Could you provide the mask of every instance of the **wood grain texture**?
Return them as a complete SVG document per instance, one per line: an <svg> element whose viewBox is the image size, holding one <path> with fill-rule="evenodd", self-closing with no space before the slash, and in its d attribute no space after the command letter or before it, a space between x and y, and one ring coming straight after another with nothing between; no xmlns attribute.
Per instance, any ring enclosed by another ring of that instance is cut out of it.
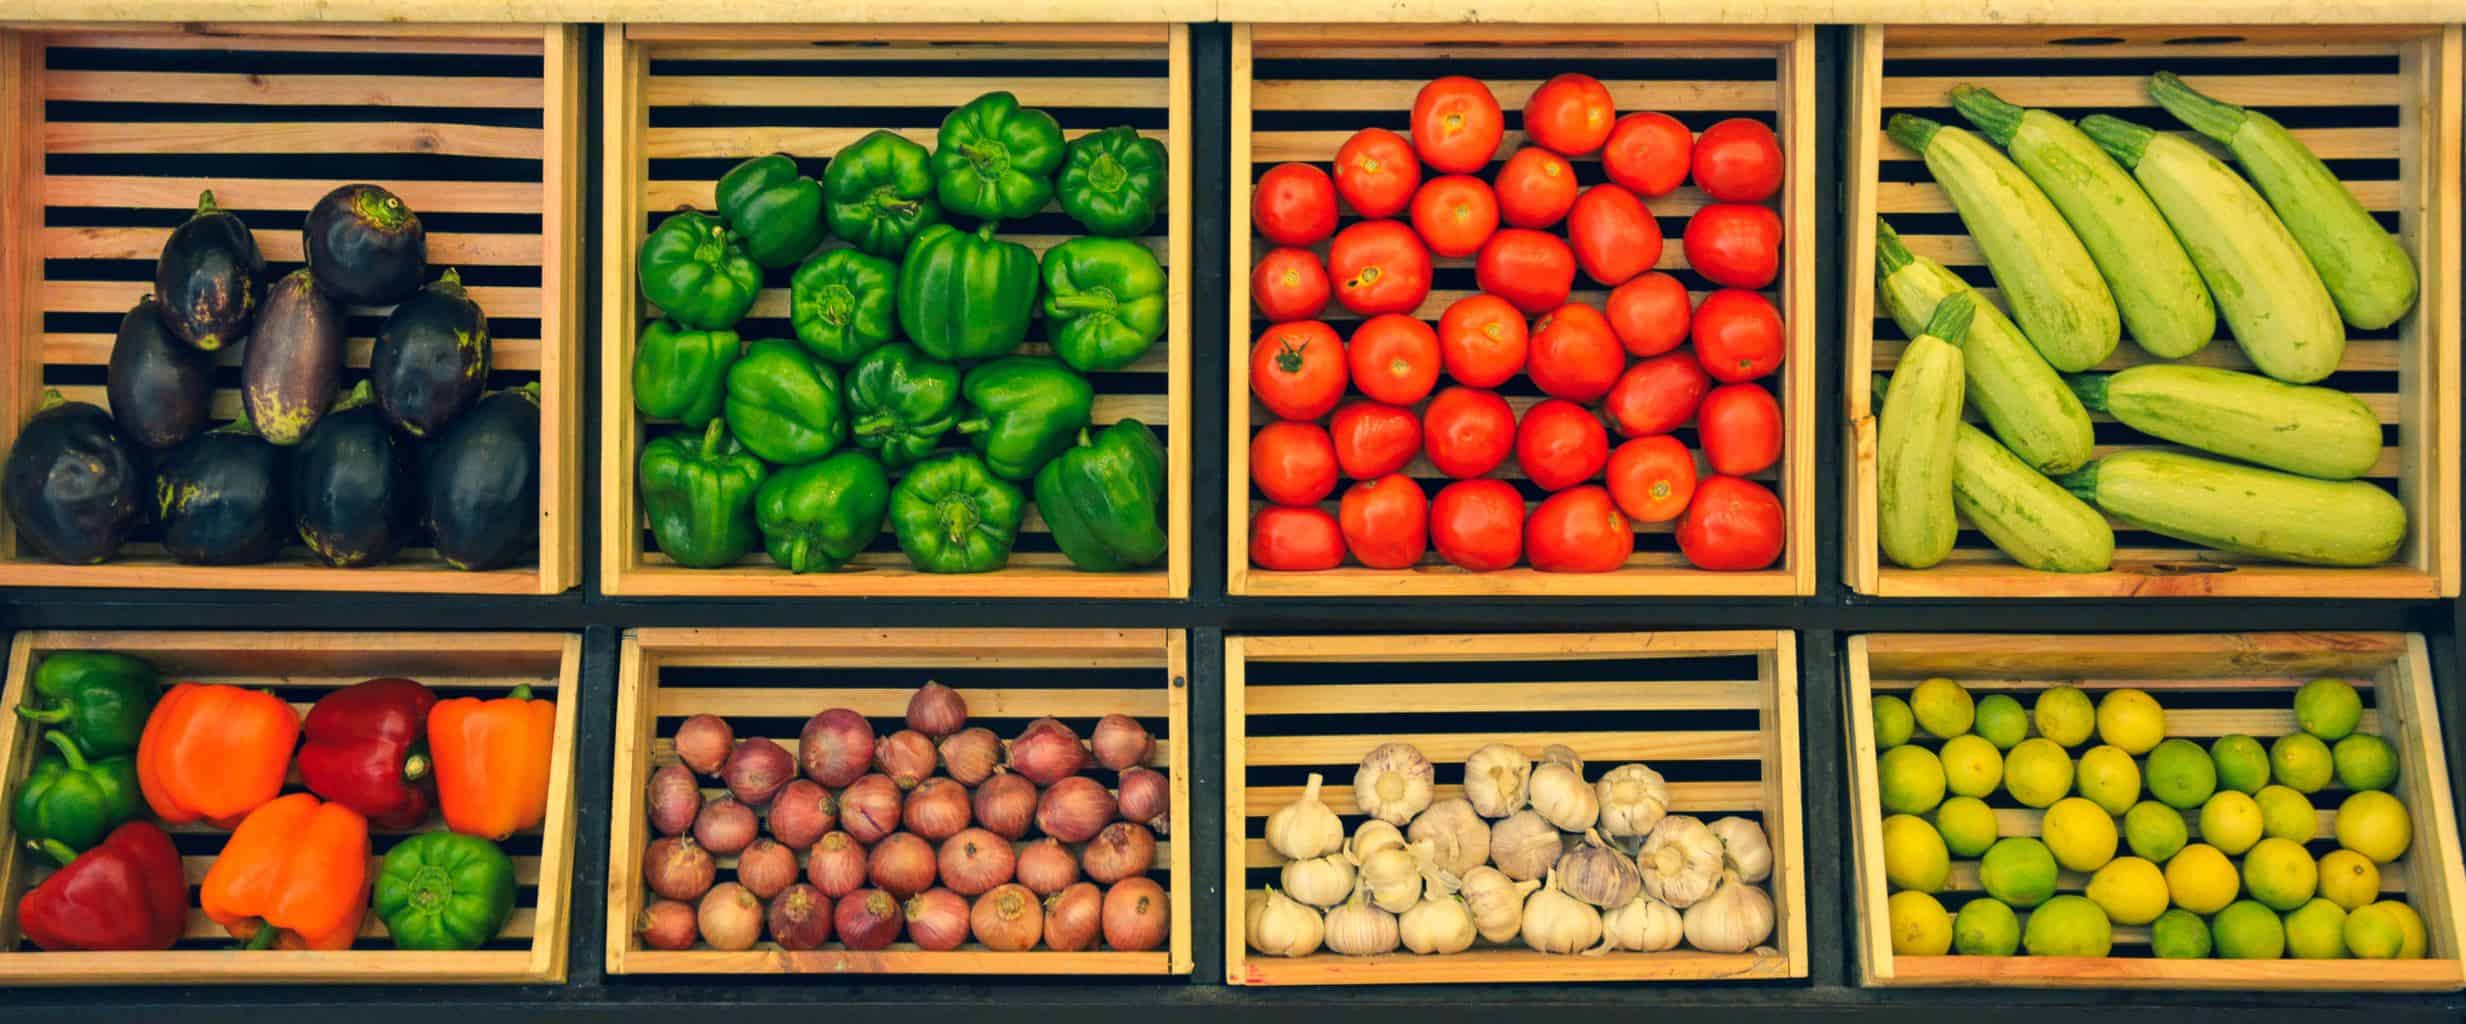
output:
<svg viewBox="0 0 2466 1024"><path fill-rule="evenodd" d="M1606 0L1412 0L1350 10L1279 0L1177 0L1138 13L1164 22L1350 22L1360 24L1467 23L1491 32L1537 24L1594 23L1610 29L1639 22L1737 26L1743 32L1774 24L1928 22L1943 25L2205 25L2227 14L2244 25L2437 22L2456 13L2438 0L2378 0L2318 9L2292 0L2244 0L2228 11L2215 5L2155 7L2118 0L1966 0L1956 3L1897 0L1730 0L1716 4L1639 8ZM795 22L813 16L810 8L785 0L662 2L658 0L207 0L26 0L7 14L11 20L67 22L127 21L438 22L483 24L502 21L635 22L640 29L665 28L660 22L701 23L675 26L680 37L796 37L812 31L753 23ZM1090 0L1042 0L994 7L972 0L929 0L895 6L863 6L833 13L844 23L1043 21L1047 33L1079 23L1100 30L1124 16L1122 7Z"/></svg>

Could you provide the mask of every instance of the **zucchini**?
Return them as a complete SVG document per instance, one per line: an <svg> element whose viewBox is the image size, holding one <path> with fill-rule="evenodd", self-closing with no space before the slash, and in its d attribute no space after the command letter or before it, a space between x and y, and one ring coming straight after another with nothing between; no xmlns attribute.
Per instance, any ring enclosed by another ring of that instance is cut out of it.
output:
<svg viewBox="0 0 2466 1024"><path fill-rule="evenodd" d="M2181 359L2205 347L2216 332L2216 313L2209 294L2175 234L2138 184L2069 120L2045 110L2025 110L1982 88L1965 84L1950 90L1952 106L1992 141L2008 150L2014 162L2044 191L2082 242L2111 292L2131 338L2149 354L2168 359Z"/></svg>
<svg viewBox="0 0 2466 1024"><path fill-rule="evenodd" d="M1920 154L1977 243L2014 319L2052 367L2069 373L2088 370L2106 359L2119 343L2120 325L2114 299L2085 248L2041 190L2004 155L1970 132L1906 114L1895 114L1887 129L1892 138Z"/></svg>
<svg viewBox="0 0 2466 1024"><path fill-rule="evenodd" d="M2098 572L2111 567L2115 535L2103 515L2031 467L1984 432L1963 422L1956 436L1952 496L1957 511L2001 551L2023 566L2041 571Z"/></svg>
<svg viewBox="0 0 2466 1024"><path fill-rule="evenodd" d="M2227 147L2310 260L2346 323L2368 331L2393 324L2412 308L2418 297L2418 270L2404 249L2309 148L2268 115L2204 96L2170 72L2158 72L2147 85L2151 98L2188 126Z"/></svg>
<svg viewBox="0 0 2466 1024"><path fill-rule="evenodd" d="M2325 481L2169 451L2134 449L2112 454L2060 480L2063 486L2109 515L2133 527L2216 549L2292 563L2345 567L2366 567L2386 563L2404 543L2407 513L2397 499L2373 484L2357 481Z"/></svg>
<svg viewBox="0 0 2466 1024"><path fill-rule="evenodd" d="M1884 555L1898 565L1919 570L1933 565L1949 555L1959 531L1952 496L1953 450L1963 402L1963 355L1954 342L1965 334L1975 301L1966 295L1950 298L1938 306L1925 331L1912 341L1891 377L1878 425L1879 537Z"/></svg>
<svg viewBox="0 0 2466 1024"><path fill-rule="evenodd" d="M2256 375L2199 366L2147 365L2108 375L2083 375L2072 382L2083 403L2142 433L2207 451L2306 476L2336 480L2360 478L2377 462L2382 448L2382 427L2370 409L2351 395L2329 388L2286 384Z"/></svg>
<svg viewBox="0 0 2466 1024"><path fill-rule="evenodd" d="M2081 122L2081 129L2133 172L2174 229L2212 293L2237 342L2255 366L2268 376L2292 383L2312 383L2330 375L2343 357L2344 327L2317 271L2265 201L2235 172L2190 141L2105 115L2092 115Z"/></svg>
<svg viewBox="0 0 2466 1024"><path fill-rule="evenodd" d="M1957 294L1971 297L1975 313L1960 347L1963 352L1967 400L2009 450L2042 473L2059 474L2079 468L2091 457L2094 442L2092 422L2078 399L2006 316L1940 263L1908 252L1890 225L1878 220L1876 254L1879 285L1888 311L1907 336L1916 337L1942 301Z"/></svg>

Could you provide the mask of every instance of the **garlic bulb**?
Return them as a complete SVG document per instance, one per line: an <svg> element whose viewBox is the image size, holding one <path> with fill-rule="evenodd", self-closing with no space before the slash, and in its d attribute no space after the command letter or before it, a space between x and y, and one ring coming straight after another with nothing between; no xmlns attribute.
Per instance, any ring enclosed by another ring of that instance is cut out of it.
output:
<svg viewBox="0 0 2466 1024"><path fill-rule="evenodd" d="M1535 768L1530 779L1530 801L1532 809L1560 831L1580 833L1594 827L1598 818L1599 804L1595 790L1583 781L1580 769L1561 761L1551 761Z"/></svg>
<svg viewBox="0 0 2466 1024"><path fill-rule="evenodd" d="M1721 840L1696 817L1684 815L1666 815L1645 840L1638 857L1645 892L1675 908L1685 909L1712 894L1720 879L1724 857Z"/></svg>
<svg viewBox="0 0 2466 1024"><path fill-rule="evenodd" d="M1521 931L1522 938L1529 947L1545 953L1570 954L1581 952L1597 943L1603 931L1602 917L1596 909L1558 889L1558 879L1553 875L1544 886L1526 901Z"/></svg>
<svg viewBox="0 0 2466 1024"><path fill-rule="evenodd" d="M1766 834L1758 824L1745 818L1732 816L1719 819L1710 824L1709 828L1722 842L1727 860L1737 872L1741 881L1749 883L1761 883L1769 877L1772 863L1772 852Z"/></svg>
<svg viewBox="0 0 2466 1024"><path fill-rule="evenodd" d="M1431 844L1425 840L1406 847L1385 849L1364 859L1359 872L1360 884L1366 888L1372 902L1379 907L1392 913L1409 909L1423 897L1425 887L1424 866L1431 856Z"/></svg>
<svg viewBox="0 0 2466 1024"><path fill-rule="evenodd" d="M1406 824L1430 805L1434 797L1434 765L1416 748L1409 744L1390 742L1373 749L1361 762L1354 781L1356 801L1363 813L1399 826Z"/></svg>
<svg viewBox="0 0 2466 1024"><path fill-rule="evenodd" d="M1556 864L1563 852L1563 839L1558 829L1533 810L1526 808L1492 825L1489 843L1491 862L1509 878L1520 881L1540 879Z"/></svg>
<svg viewBox="0 0 2466 1024"><path fill-rule="evenodd" d="M1600 945L1587 952L1590 956L1612 951L1659 952L1677 947L1683 938L1683 923L1680 913L1666 904L1647 896L1640 895L1633 900L1603 914L1603 937Z"/></svg>
<svg viewBox="0 0 2466 1024"><path fill-rule="evenodd" d="M1324 779L1319 773L1310 773L1304 792L1299 799L1271 814L1265 826L1266 838L1271 848L1290 860L1304 860L1339 852L1346 837L1339 817L1318 798Z"/></svg>
<svg viewBox="0 0 2466 1024"><path fill-rule="evenodd" d="M1315 907L1331 907L1344 900L1355 886L1355 870L1352 862L1339 853L1326 856L1292 861L1284 865L1281 880L1285 891L1291 898Z"/></svg>
<svg viewBox="0 0 2466 1024"><path fill-rule="evenodd" d="M1555 763L1565 765L1581 777L1586 764L1574 749L1563 744L1551 744L1545 748L1541 759L1542 763Z"/></svg>
<svg viewBox="0 0 2466 1024"><path fill-rule="evenodd" d="M1401 944L1416 954L1451 954L1461 952L1470 947L1477 936L1477 930L1471 913L1464 899L1455 895L1427 896L1400 917Z"/></svg>
<svg viewBox="0 0 2466 1024"><path fill-rule="evenodd" d="M1670 797L1667 784L1661 774L1642 764L1626 764L1610 770L1596 784L1600 813L1599 825L1606 834L1619 837L1638 837L1648 834L1666 814Z"/></svg>
<svg viewBox="0 0 2466 1024"><path fill-rule="evenodd" d="M1623 906L1634 898L1643 883L1636 863L1608 845L1597 830L1588 830L1582 842L1562 856L1553 870L1554 877L1567 894L1595 907L1606 909Z"/></svg>
<svg viewBox="0 0 2466 1024"><path fill-rule="evenodd" d="M1357 886L1350 898L1325 914L1325 946L1332 952L1354 956L1383 954L1394 951L1399 941L1399 925L1396 915L1365 900L1366 891Z"/></svg>
<svg viewBox="0 0 2466 1024"><path fill-rule="evenodd" d="M1492 743L1475 750L1465 762L1464 788L1466 797L1475 811L1485 818L1502 818L1524 807L1528 798L1528 783L1533 767L1532 762L1513 747L1504 744Z"/></svg>
<svg viewBox="0 0 2466 1024"><path fill-rule="evenodd" d="M1737 953L1746 951L1769 937L1774 926L1775 909L1771 899L1762 889L1744 882L1735 871L1724 871L1716 890L1709 897L1684 910L1684 930L1687 941L1698 949L1719 953Z"/></svg>
<svg viewBox="0 0 2466 1024"><path fill-rule="evenodd" d="M1516 938L1521 928L1525 902L1528 895L1541 885L1537 880L1514 880L1494 867L1478 867L1467 873L1463 878L1461 894L1482 937L1491 942L1506 942Z"/></svg>
<svg viewBox="0 0 2466 1024"><path fill-rule="evenodd" d="M1292 957L1307 956L1317 951L1324 937L1324 926L1320 913L1270 888L1265 892L1265 899L1250 904L1247 922L1247 939L1252 949L1266 955Z"/></svg>
<svg viewBox="0 0 2466 1024"><path fill-rule="evenodd" d="M1392 824L1375 818L1364 821L1356 831L1345 849L1357 864L1374 854L1387 849L1399 849L1407 846L1404 833Z"/></svg>
<svg viewBox="0 0 2466 1024"><path fill-rule="evenodd" d="M1490 827L1477 813L1472 804L1465 798L1451 798L1434 804L1413 821L1407 832L1412 841L1430 840L1434 845L1434 862L1443 870L1458 877L1487 861L1490 854Z"/></svg>

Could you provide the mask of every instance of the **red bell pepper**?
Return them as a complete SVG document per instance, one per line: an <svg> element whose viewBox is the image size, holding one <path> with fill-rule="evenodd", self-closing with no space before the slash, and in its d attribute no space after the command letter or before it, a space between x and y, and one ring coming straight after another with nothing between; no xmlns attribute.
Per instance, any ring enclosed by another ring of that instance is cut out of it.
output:
<svg viewBox="0 0 2466 1024"><path fill-rule="evenodd" d="M303 727L305 741L297 756L304 785L317 796L357 811L377 827L403 830L427 819L432 799L422 783L430 776L432 763L425 743L427 717L439 698L428 687L406 678L372 679L328 693L311 708Z"/></svg>
<svg viewBox="0 0 2466 1024"><path fill-rule="evenodd" d="M52 951L93 950L167 950L183 935L187 910L187 886L180 856L167 833L150 822L130 822L117 827L100 845L72 857L68 847L55 841L44 842L42 849L65 866L21 897L16 918L23 935L39 948Z"/></svg>

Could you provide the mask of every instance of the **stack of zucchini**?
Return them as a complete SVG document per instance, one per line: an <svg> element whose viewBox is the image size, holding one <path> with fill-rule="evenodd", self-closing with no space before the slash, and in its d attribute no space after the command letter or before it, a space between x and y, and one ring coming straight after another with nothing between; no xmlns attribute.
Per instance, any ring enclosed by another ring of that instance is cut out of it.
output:
<svg viewBox="0 0 2466 1024"><path fill-rule="evenodd" d="M2417 272L2407 254L2303 143L2268 116L2203 96L2169 72L2148 81L2151 98L2189 127L2225 145L2244 169L2242 176L2190 141L2101 113L2075 124L2046 110L2025 110L1970 84L1951 89L1950 104L1984 136L1903 113L1892 118L1887 133L1920 154L1976 242L2011 313L2009 318L1942 265L1908 251L1890 226L1878 222L1877 273L1887 311L1914 338L1883 392L1879 424L1879 541L1895 565L1924 569L1948 557L1963 517L2017 563L2044 571L2093 572L2109 568L2115 541L2107 520L2222 551L2297 564L2360 567L2388 562L2404 541L2406 509L2386 490L2362 479L2381 454L2381 424L2359 399L2320 385L2341 363L2347 325L2372 331L2397 322L2417 301ZM2182 360L2209 344L2220 317L2259 375L2155 361L2110 374L2089 373L2112 355L2124 331L2152 358ZM2226 458L2155 448L2130 448L2093 461L2093 411L2149 436ZM1987 424L1984 432L1961 421L1965 405Z"/></svg>

